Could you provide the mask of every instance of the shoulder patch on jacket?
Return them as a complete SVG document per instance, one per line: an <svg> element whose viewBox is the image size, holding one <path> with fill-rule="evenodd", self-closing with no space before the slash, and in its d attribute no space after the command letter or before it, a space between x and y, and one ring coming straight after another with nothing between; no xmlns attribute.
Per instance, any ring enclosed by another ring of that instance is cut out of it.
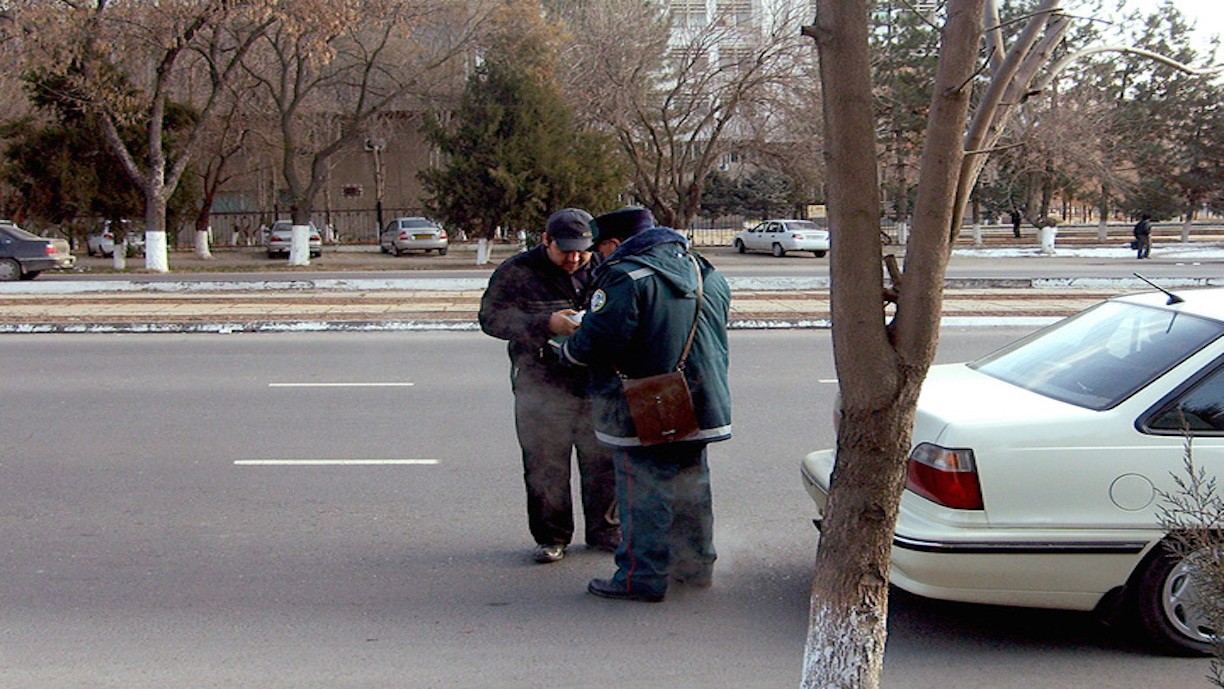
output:
<svg viewBox="0 0 1224 689"><path fill-rule="evenodd" d="M607 297L605 293L602 289L598 289L592 294L591 298L590 307L592 312L598 312L607 302Z"/></svg>
<svg viewBox="0 0 1224 689"><path fill-rule="evenodd" d="M638 280L647 277L656 273L655 269L648 267L641 267L629 272L628 275L632 280Z"/></svg>

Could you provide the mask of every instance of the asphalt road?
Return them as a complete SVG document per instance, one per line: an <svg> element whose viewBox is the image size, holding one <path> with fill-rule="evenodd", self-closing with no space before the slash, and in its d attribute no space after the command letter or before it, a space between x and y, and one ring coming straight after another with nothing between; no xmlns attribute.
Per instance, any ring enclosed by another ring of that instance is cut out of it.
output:
<svg viewBox="0 0 1224 689"><path fill-rule="evenodd" d="M474 333L27 336L0 341L7 364L0 401L0 533L4 533L0 575L0 687L163 689L167 687L356 688L769 688L798 686L815 534L797 468L802 453L831 444L832 367L828 331L732 333L736 437L711 449L719 558L714 589L676 592L660 605L621 604L584 595L587 580L612 573L610 556L578 549L556 566L531 565L502 343ZM884 686L894 688L1205 687L1206 661L1149 656L1101 627L1088 615L942 603L894 594ZM945 332L940 359L961 359L993 349L1020 333L992 329ZM382 464L301 465L302 460L381 460Z"/></svg>

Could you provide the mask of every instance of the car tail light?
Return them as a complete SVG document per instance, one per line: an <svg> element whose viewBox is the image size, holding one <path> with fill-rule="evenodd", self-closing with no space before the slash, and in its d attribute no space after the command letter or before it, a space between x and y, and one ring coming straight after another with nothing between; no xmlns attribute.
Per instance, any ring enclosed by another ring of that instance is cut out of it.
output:
<svg viewBox="0 0 1224 689"><path fill-rule="evenodd" d="M48 242L45 246L45 253L48 255L53 255L57 253L56 246L52 243Z"/></svg>
<svg viewBox="0 0 1224 689"><path fill-rule="evenodd" d="M114 240L114 236L111 232L107 232L102 235L102 237L107 240Z"/></svg>
<svg viewBox="0 0 1224 689"><path fill-rule="evenodd" d="M800 233L793 233L792 235L792 239L800 240L804 238L806 236Z"/></svg>
<svg viewBox="0 0 1224 689"><path fill-rule="evenodd" d="M973 450L967 449L949 449L922 442L910 453L907 469L907 489L944 506L956 509L984 509Z"/></svg>
<svg viewBox="0 0 1224 689"><path fill-rule="evenodd" d="M438 238L443 240L447 239L447 234L445 230L441 229L439 229L438 234Z"/></svg>
<svg viewBox="0 0 1224 689"><path fill-rule="evenodd" d="M405 231L401 231L399 235L398 239L402 241L408 241L411 237L409 233Z"/></svg>

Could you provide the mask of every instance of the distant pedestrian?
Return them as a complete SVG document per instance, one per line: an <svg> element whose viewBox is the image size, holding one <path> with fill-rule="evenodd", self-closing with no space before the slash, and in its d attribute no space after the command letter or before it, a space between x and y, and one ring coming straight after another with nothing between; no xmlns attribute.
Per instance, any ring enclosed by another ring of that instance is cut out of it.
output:
<svg viewBox="0 0 1224 689"><path fill-rule="evenodd" d="M1010 213L1010 219L1013 230L1013 234L1015 238L1020 238L1021 234L1020 229L1022 220L1022 216L1018 208L1013 207Z"/></svg>
<svg viewBox="0 0 1224 689"><path fill-rule="evenodd" d="M1146 213L1141 215L1139 222L1134 227L1133 232L1135 239L1135 247L1137 251L1137 259L1150 259L1151 243L1151 230L1150 215Z"/></svg>

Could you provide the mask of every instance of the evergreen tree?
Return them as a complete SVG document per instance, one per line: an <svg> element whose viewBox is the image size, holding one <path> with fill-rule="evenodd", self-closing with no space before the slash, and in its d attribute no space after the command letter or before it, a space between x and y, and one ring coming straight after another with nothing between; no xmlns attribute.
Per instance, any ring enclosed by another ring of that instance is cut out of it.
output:
<svg viewBox="0 0 1224 689"><path fill-rule="evenodd" d="M457 110L448 123L436 115L427 126L428 139L447 157L444 166L421 173L431 211L444 222L490 239L499 226L511 233L522 231L534 236L543 228L547 216L560 208L574 206L598 212L610 209L623 189L623 173L611 153L610 141L597 133L577 130L556 82L553 41L536 0L525 0L505 7L499 17L500 29L484 53L484 60L469 79Z"/></svg>

